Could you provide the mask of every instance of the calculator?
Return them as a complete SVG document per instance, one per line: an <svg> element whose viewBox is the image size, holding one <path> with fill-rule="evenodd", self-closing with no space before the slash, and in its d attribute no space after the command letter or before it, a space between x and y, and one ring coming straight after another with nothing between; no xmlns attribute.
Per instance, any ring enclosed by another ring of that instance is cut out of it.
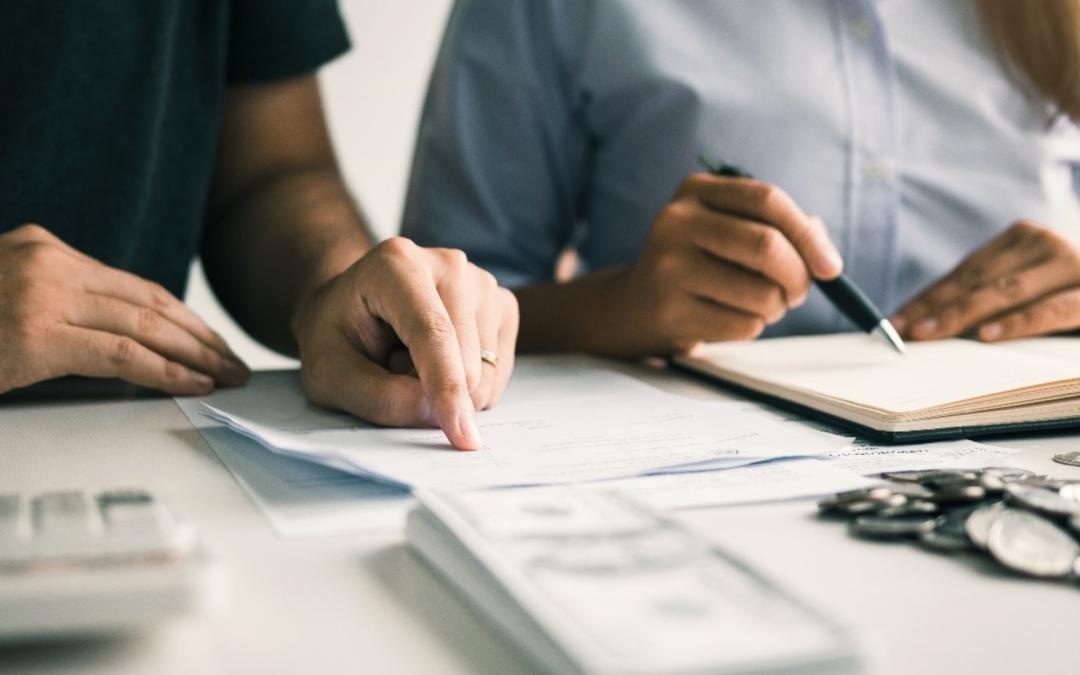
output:
<svg viewBox="0 0 1080 675"><path fill-rule="evenodd" d="M79 490L55 491L36 494L0 493L0 641L10 642L143 629L161 621L184 615L216 613L224 609L228 595L228 570L205 549L192 522L180 518L146 489L115 489L95 493Z"/></svg>

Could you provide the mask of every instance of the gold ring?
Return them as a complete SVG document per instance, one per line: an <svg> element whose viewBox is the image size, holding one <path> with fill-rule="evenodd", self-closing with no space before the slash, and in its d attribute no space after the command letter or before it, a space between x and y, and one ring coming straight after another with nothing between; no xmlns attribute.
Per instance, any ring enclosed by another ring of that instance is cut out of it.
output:
<svg viewBox="0 0 1080 675"><path fill-rule="evenodd" d="M498 367L498 357L496 353L492 351L484 349L480 349L480 357L481 361L485 362L493 366Z"/></svg>

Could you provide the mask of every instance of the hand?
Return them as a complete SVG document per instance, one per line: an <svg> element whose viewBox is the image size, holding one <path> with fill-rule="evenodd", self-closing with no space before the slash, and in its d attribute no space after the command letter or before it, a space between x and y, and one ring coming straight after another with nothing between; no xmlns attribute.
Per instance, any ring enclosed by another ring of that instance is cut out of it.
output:
<svg viewBox="0 0 1080 675"><path fill-rule="evenodd" d="M664 354L689 351L697 342L750 339L806 299L811 278L832 279L841 272L842 262L820 219L808 216L784 192L774 186L751 179L696 174L685 180L672 200L659 215L640 258L620 275L616 306L622 326L609 338L622 340L612 352L627 355Z"/></svg>
<svg viewBox="0 0 1080 675"><path fill-rule="evenodd" d="M246 381L250 373L219 336L208 327L193 312L161 286L103 264L71 248L40 226L27 224L0 236L0 378L0 393L64 375L116 377L174 395L208 394L216 384L239 385Z"/></svg>
<svg viewBox="0 0 1080 675"><path fill-rule="evenodd" d="M305 392L315 404L346 411L377 424L392 426L439 426L458 449L479 449L483 445L475 422L475 411L494 406L509 381L513 366L518 323L517 303L510 292L500 288L492 275L468 263L462 251L421 248L404 238L392 238L368 252L353 266L316 290L298 309L292 324L301 353L301 381ZM481 360L481 349L494 351L499 359L497 367Z"/></svg>
<svg viewBox="0 0 1080 675"><path fill-rule="evenodd" d="M980 340L989 342L1064 331L1080 328L1080 242L1067 235L1027 221L1021 221L971 255L954 270L903 307L892 321L903 337L918 340L948 338L972 332Z"/></svg>

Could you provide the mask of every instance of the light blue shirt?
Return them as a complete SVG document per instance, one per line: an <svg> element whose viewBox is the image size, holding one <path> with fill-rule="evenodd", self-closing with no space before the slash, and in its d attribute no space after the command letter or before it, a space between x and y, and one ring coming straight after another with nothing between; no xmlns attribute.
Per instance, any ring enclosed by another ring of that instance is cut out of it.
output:
<svg viewBox="0 0 1080 675"><path fill-rule="evenodd" d="M459 0L451 15L424 109L402 231L422 245L458 247L510 287L550 281L559 251L573 243L587 270L630 263L638 257L656 216L704 152L740 166L790 193L805 211L822 216L845 261L846 272L888 314L1022 217L1057 228L1080 229L1072 168L1080 159L1080 130L1065 120L1049 126L1048 106L1025 96L989 45L973 0L753 0ZM851 330L851 326L815 288L807 302L765 333L773 335Z"/></svg>

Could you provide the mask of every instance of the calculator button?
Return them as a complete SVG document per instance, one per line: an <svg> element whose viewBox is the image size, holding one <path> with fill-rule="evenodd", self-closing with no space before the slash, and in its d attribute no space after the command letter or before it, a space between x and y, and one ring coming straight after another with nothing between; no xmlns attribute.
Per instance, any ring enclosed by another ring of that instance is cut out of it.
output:
<svg viewBox="0 0 1080 675"><path fill-rule="evenodd" d="M187 552L196 542L194 526L183 523L175 523L167 509L147 492L139 490L125 490L101 493L97 498L105 528L105 553L109 555L174 555Z"/></svg>
<svg viewBox="0 0 1080 675"><path fill-rule="evenodd" d="M25 499L20 494L0 494L0 565L8 563L21 562L27 559L29 555L30 533L30 523L28 510Z"/></svg>
<svg viewBox="0 0 1080 675"><path fill-rule="evenodd" d="M34 537L33 545L37 555L44 558L95 557L102 552L102 524L96 506L85 492L77 491L43 493L34 499L32 505Z"/></svg>

